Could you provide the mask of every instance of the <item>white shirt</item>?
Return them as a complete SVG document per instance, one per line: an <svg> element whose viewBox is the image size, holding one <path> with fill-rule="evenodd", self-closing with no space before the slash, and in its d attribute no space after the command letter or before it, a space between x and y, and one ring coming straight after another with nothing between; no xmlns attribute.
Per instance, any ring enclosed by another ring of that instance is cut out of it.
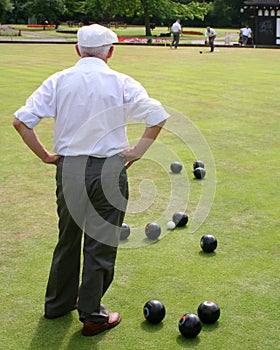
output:
<svg viewBox="0 0 280 350"><path fill-rule="evenodd" d="M174 22L171 28L171 31L174 33L179 32L181 30L181 26L179 22L176 21L175 24Z"/></svg>
<svg viewBox="0 0 280 350"><path fill-rule="evenodd" d="M143 120L148 127L156 125L169 117L163 108L160 102L149 97L142 85L129 76L110 69L106 63L100 59L87 57L79 60L75 66L54 74L47 79L42 84L27 100L25 105L15 112L15 117L31 128L35 127L43 118L54 118L54 152L64 156L90 155L97 157L110 157L129 148L126 132L126 126L128 119L133 119L139 122Z"/></svg>
<svg viewBox="0 0 280 350"><path fill-rule="evenodd" d="M214 29L210 28L210 29L209 33L207 29L205 32L205 37L208 37L206 36L211 37L216 36L216 33Z"/></svg>
<svg viewBox="0 0 280 350"><path fill-rule="evenodd" d="M243 36L247 36L248 37L252 32L251 28L247 28L245 27L241 29L242 34Z"/></svg>

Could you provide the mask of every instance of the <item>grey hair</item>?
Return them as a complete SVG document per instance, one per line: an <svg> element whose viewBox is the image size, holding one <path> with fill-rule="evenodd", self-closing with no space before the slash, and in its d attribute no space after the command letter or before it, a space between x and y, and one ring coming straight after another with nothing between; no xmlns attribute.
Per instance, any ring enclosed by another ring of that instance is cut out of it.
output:
<svg viewBox="0 0 280 350"><path fill-rule="evenodd" d="M79 45L79 49L81 56L91 57L106 58L112 45L106 45L98 47L84 47Z"/></svg>

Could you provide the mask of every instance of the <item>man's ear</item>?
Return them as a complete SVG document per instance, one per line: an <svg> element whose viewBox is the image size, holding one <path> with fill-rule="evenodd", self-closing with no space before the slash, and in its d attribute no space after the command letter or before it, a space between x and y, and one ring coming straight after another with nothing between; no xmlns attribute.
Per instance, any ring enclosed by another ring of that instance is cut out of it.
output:
<svg viewBox="0 0 280 350"><path fill-rule="evenodd" d="M108 59L112 57L114 50L114 46L111 46L108 53L107 57Z"/></svg>
<svg viewBox="0 0 280 350"><path fill-rule="evenodd" d="M77 43L75 46L75 48L77 53L80 58L81 56L80 51Z"/></svg>

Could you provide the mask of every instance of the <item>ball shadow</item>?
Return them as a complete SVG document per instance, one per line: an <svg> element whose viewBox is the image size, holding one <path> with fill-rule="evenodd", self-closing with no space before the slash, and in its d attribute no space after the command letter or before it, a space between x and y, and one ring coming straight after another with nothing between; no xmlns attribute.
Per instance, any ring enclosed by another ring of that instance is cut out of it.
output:
<svg viewBox="0 0 280 350"><path fill-rule="evenodd" d="M201 257L206 258L210 258L216 256L216 252L215 251L210 253L204 252L205 251L200 251L199 254Z"/></svg>
<svg viewBox="0 0 280 350"><path fill-rule="evenodd" d="M152 240L154 239L150 239L146 237L146 238L143 239L143 242L147 244L154 244L160 241L160 239L159 238Z"/></svg>
<svg viewBox="0 0 280 350"><path fill-rule="evenodd" d="M127 238L125 239L123 239L119 241L119 245L124 245L130 240Z"/></svg>
<svg viewBox="0 0 280 350"><path fill-rule="evenodd" d="M171 175L177 176L178 175L182 175L182 173L181 172L177 173L175 173L171 171L168 173Z"/></svg>
<svg viewBox="0 0 280 350"><path fill-rule="evenodd" d="M184 348L196 348L200 342L200 340L199 336L198 336L194 338L186 338L182 335L181 334L177 336L176 341L178 345Z"/></svg>
<svg viewBox="0 0 280 350"><path fill-rule="evenodd" d="M203 332L210 332L215 331L218 327L219 329L219 321L214 322L216 323L211 324L207 324L203 323Z"/></svg>
<svg viewBox="0 0 280 350"><path fill-rule="evenodd" d="M148 322L149 321L144 320L141 324L141 326L142 330L143 330L149 333L154 333L160 331L163 327L163 322L161 322L157 324L153 324Z"/></svg>

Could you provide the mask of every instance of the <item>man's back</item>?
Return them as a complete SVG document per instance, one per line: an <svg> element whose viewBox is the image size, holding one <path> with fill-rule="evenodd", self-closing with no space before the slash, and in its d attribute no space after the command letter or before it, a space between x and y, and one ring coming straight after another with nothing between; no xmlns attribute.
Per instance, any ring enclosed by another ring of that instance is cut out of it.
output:
<svg viewBox="0 0 280 350"><path fill-rule="evenodd" d="M180 31L181 30L181 26L179 22L177 21L174 23L173 24L171 28L172 32L175 33Z"/></svg>

